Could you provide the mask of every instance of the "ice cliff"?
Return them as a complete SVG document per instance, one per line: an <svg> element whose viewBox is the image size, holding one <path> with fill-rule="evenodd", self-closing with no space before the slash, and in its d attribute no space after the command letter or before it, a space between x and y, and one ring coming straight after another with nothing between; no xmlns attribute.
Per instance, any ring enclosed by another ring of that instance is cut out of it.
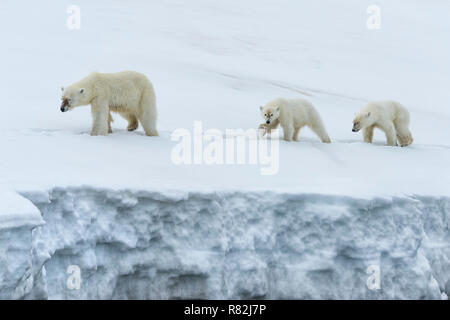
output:
<svg viewBox="0 0 450 320"><path fill-rule="evenodd" d="M48 192L23 192L21 201L24 214L16 214L17 220L13 222L10 215L0 212L0 298L99 299L174 299L182 298L217 299L267 298L272 299L446 299L450 292L450 198L409 196L410 197L364 199L336 196L263 192L161 193L153 192L84 188L55 188ZM367 272L369 266L378 266L380 273L380 289L368 288L367 283L370 276ZM71 276L69 265L79 269L80 289L68 287L68 280Z"/></svg>

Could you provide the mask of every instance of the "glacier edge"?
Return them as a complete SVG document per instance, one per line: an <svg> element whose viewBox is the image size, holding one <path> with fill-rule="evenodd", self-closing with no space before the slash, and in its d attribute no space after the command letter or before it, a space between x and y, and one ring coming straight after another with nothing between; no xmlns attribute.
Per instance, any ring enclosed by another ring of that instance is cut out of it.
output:
<svg viewBox="0 0 450 320"><path fill-rule="evenodd" d="M14 266L16 288L0 284L1 298L74 299L394 299L446 299L450 293L450 198L418 196L364 199L340 196L309 194L288 194L269 192L227 192L162 194L157 192L100 189L87 187L53 188L48 193L22 192L39 210L45 223L31 228L9 228L1 240L7 248L21 245L21 262ZM380 289L371 289L366 285L370 276L367 270L372 265L380 269ZM68 288L67 281L72 276L68 271L69 265L80 269L80 289Z"/></svg>

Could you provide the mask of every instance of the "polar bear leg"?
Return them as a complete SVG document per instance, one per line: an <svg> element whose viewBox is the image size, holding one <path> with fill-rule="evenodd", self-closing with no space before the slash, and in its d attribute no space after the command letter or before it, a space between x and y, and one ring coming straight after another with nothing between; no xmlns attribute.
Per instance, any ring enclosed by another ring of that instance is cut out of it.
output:
<svg viewBox="0 0 450 320"><path fill-rule="evenodd" d="M133 131L137 129L139 125L139 123L137 117L134 115L129 114L128 117L128 121L127 130L129 131Z"/></svg>
<svg viewBox="0 0 450 320"><path fill-rule="evenodd" d="M91 108L91 112L93 120L93 123L91 132L91 136L102 135L106 135L108 134L108 130L109 110L108 105L105 103L93 103Z"/></svg>
<svg viewBox="0 0 450 320"><path fill-rule="evenodd" d="M140 112L138 118L147 136L158 136L158 132L156 128L157 113L156 108L156 104L154 96L149 93L148 91L144 91L141 102L140 108Z"/></svg>
<svg viewBox="0 0 450 320"><path fill-rule="evenodd" d="M318 122L313 125L309 126L312 131L320 138L321 142L326 143L330 143L331 141L322 123Z"/></svg>
<svg viewBox="0 0 450 320"><path fill-rule="evenodd" d="M363 135L363 141L367 143L371 143L373 142L373 138L374 126L372 126L364 128L362 133Z"/></svg>
<svg viewBox="0 0 450 320"><path fill-rule="evenodd" d="M283 127L284 139L286 141L292 141L293 136L294 132L294 128L293 125L287 125Z"/></svg>
<svg viewBox="0 0 450 320"><path fill-rule="evenodd" d="M299 141L299 132L301 129L301 127L298 127L294 129L293 138L294 141Z"/></svg>
<svg viewBox="0 0 450 320"><path fill-rule="evenodd" d="M109 113L108 118L108 133L113 133L111 125L112 122L114 121L111 115L111 113Z"/></svg>
<svg viewBox="0 0 450 320"><path fill-rule="evenodd" d="M389 146L395 146L397 145L396 138L396 134L394 125L392 123L390 124L379 128L383 130L386 136L387 144Z"/></svg>
<svg viewBox="0 0 450 320"><path fill-rule="evenodd" d="M413 141L413 139L410 131L407 125L397 125L395 129L396 129L396 133L399 145L402 147L410 145Z"/></svg>
<svg viewBox="0 0 450 320"><path fill-rule="evenodd" d="M125 119L128 121L127 130L129 131L133 131L137 129L139 125L138 119L137 118L134 114L125 112L121 112L120 115Z"/></svg>
<svg viewBox="0 0 450 320"><path fill-rule="evenodd" d="M261 137L265 136L266 132L267 134L269 129L265 123L262 124L260 124L258 128L259 137Z"/></svg>
<svg viewBox="0 0 450 320"><path fill-rule="evenodd" d="M147 110L148 111L144 111L140 114L139 119L144 130L146 135L149 136L158 136L158 133L156 127L156 117L152 112Z"/></svg>

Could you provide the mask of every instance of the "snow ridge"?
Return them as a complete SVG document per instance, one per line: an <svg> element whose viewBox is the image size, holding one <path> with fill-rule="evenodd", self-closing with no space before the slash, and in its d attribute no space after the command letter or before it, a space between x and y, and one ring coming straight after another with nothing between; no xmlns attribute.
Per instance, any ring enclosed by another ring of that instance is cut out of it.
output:
<svg viewBox="0 0 450 320"><path fill-rule="evenodd" d="M3 243L20 238L30 246L27 257L24 243L21 264L15 264L15 272L30 280L18 283L27 283L26 289L12 291L10 286L0 285L1 297L16 298L88 299L175 299L179 298L218 299L262 298L267 299L436 299L447 298L450 286L450 213L450 197L400 197L388 199L375 198L371 200L348 197L307 194L289 194L269 192L228 192L163 194L155 192L97 189L86 187L73 188L56 188L47 193L24 193L39 209L46 224L34 228L32 235L20 229L9 229L10 237L2 237ZM380 290L372 290L367 287L367 267L379 266L381 273ZM72 265L79 267L81 274L81 285L79 290L68 289L68 267ZM2 267L0 279L5 275Z"/></svg>

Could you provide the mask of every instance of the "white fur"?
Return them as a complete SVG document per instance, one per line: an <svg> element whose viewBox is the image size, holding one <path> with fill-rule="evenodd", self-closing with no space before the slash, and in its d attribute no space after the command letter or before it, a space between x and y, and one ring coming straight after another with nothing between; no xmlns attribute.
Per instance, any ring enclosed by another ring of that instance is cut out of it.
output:
<svg viewBox="0 0 450 320"><path fill-rule="evenodd" d="M157 136L156 122L157 116L155 92L152 85L145 75L132 71L124 71L116 73L101 73L95 72L62 90L62 99L68 102L66 107L61 106L61 111L67 111L79 106L90 104L93 121L91 135L106 135L112 132L111 127L112 118L109 111L117 112L128 121L128 130L131 131L137 129L139 120L147 136Z"/></svg>
<svg viewBox="0 0 450 320"><path fill-rule="evenodd" d="M262 129L269 133L279 125L283 128L284 140L289 141L293 140L298 141L298 133L302 127L307 126L319 137L322 142L326 143L330 143L330 139L325 129L320 116L312 104L304 99L290 99L278 98L271 101L264 106L260 107L261 114L265 121L264 123L259 126L260 131ZM271 122L269 124L265 123L267 121Z"/></svg>
<svg viewBox="0 0 450 320"><path fill-rule="evenodd" d="M410 118L408 110L399 103L394 101L380 101L376 102L369 102L354 118L352 131L356 132L362 129L364 142L372 143L373 137L373 130L377 128L383 131L386 135L387 145L392 146L397 145L397 141L400 146L407 146L411 144L413 140L409 127L409 118Z"/></svg>

